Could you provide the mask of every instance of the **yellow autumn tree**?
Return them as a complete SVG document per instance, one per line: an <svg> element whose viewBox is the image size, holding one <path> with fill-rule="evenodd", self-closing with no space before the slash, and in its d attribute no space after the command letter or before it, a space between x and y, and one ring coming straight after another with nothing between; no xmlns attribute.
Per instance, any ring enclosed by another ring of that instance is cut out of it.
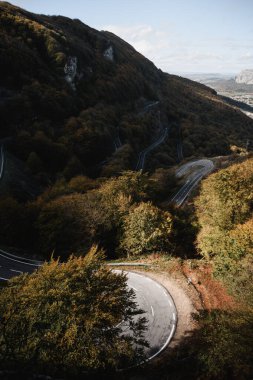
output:
<svg viewBox="0 0 253 380"><path fill-rule="evenodd" d="M137 206L133 207L125 218L123 226L123 237L121 243L121 249L127 253L127 255L137 255L154 252L155 251L166 251L170 246L170 237L172 230L172 218L171 214L160 209L148 202L142 202Z"/></svg>
<svg viewBox="0 0 253 380"><path fill-rule="evenodd" d="M102 254L94 246L85 258L71 257L65 264L54 261L45 264L36 272L30 275L25 274L12 279L0 295L0 364L2 368L19 370L24 367L30 374L34 372L43 374L75 377L85 372L103 371L117 368L135 363L143 359L142 347L146 344L142 336L145 326L145 320L136 306L134 292L127 287L125 274L118 275L103 265L101 259ZM122 320L129 324L130 334L121 331L120 324Z"/></svg>

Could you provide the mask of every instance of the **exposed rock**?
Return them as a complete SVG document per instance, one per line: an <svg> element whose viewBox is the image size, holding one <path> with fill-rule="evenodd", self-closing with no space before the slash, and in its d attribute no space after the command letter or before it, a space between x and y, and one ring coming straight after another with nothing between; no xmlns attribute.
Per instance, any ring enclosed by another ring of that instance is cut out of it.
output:
<svg viewBox="0 0 253 380"><path fill-rule="evenodd" d="M237 83L252 84L253 84L253 69L242 70L241 72L235 79Z"/></svg>
<svg viewBox="0 0 253 380"><path fill-rule="evenodd" d="M67 63L65 64L64 71L66 75L65 76L66 81L70 84L73 89L75 89L74 79L75 79L77 72L77 57L70 57L72 56L68 57Z"/></svg>
<svg viewBox="0 0 253 380"><path fill-rule="evenodd" d="M114 51L112 45L110 45L104 52L104 54L103 54L106 59L112 62L114 61Z"/></svg>

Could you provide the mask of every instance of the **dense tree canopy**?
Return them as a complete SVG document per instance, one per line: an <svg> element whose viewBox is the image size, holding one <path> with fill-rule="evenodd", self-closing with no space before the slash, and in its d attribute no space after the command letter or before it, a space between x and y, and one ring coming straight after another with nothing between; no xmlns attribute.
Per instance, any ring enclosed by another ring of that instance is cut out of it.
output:
<svg viewBox="0 0 253 380"><path fill-rule="evenodd" d="M121 248L129 255L138 255L158 251L167 251L170 247L170 236L172 228L172 218L170 213L161 210L149 203L142 202L137 206L132 208L129 213L125 218L123 227L124 231L123 238L121 242Z"/></svg>
<svg viewBox="0 0 253 380"><path fill-rule="evenodd" d="M76 258L72 257L64 264L53 261L43 265L37 272L30 275L24 275L11 279L6 288L0 292L0 363L2 368L32 371L46 374L61 375L71 373L72 378L86 371L95 371L112 369L138 362L142 358L142 349L145 342L142 337L145 326L145 320L141 315L136 305L133 291L126 287L126 277L112 272L101 263L101 255L94 246L85 258ZM131 336L121 332L119 322L123 320L128 324L132 332ZM139 318L135 317L140 314Z"/></svg>
<svg viewBox="0 0 253 380"><path fill-rule="evenodd" d="M219 237L231 231L241 224L245 223L252 215L253 192L251 190L253 187L253 159L249 159L239 164L235 164L210 176L203 182L200 195L196 202L197 213L201 229L198 239L198 245L203 255L207 257L212 257L219 251L220 243Z"/></svg>
<svg viewBox="0 0 253 380"><path fill-rule="evenodd" d="M243 296L248 303L253 305L252 289L253 277L252 271L253 251L253 225L252 221L253 215L253 159L251 158L240 163L235 164L212 175L204 181L201 188L200 195L196 201L197 214L200 226L200 231L197 238L197 242L200 253L206 258L214 263L216 274L222 277L229 286L232 292L240 297Z"/></svg>
<svg viewBox="0 0 253 380"><path fill-rule="evenodd" d="M158 179L151 178L147 175L139 172L126 171L117 177L108 179L94 180L84 176L73 177L70 181L62 180L58 181L44 192L37 200L25 204L19 203L12 198L0 198L0 217L4 226L0 232L0 236L6 245L11 245L14 237L17 245L30 250L31 254L35 250L48 260L52 255L66 259L72 253L84 254L95 243L105 248L108 257L115 257L124 251L118 249L123 238L122 233L127 216L140 202L147 201L158 194L161 189L156 190ZM146 251L165 249L169 247L164 242L168 240L165 232L159 240L160 231L155 240L153 234L152 243ZM167 214L158 208L152 206L158 219L151 222L163 229L163 218L167 219ZM142 223L137 229L147 236L150 231L147 223ZM172 227L168 224L168 233ZM147 247L141 252L145 253Z"/></svg>
<svg viewBox="0 0 253 380"><path fill-rule="evenodd" d="M227 104L209 88L195 82L173 75L165 74L132 47L114 34L93 29L79 21L59 16L35 15L5 2L0 3L0 35L1 45L0 66L1 70L0 111L1 118L0 137L12 137L9 147L18 157L25 161L41 184L48 184L63 175L67 180L78 174L97 176L102 172L105 176L118 175L121 170L134 169L139 152L150 144L161 133L161 128L167 126L170 130L170 138L149 157L147 167L153 168L166 167L178 163L177 144L183 139L183 153L185 157L196 155L216 155L229 153L230 145L244 146L247 138L251 139L251 134L253 121ZM73 57L76 61L75 76L69 81L66 77L66 68ZM113 61L108 61L104 56L104 52L110 46L113 50ZM159 119L157 107L147 107L153 100L159 100ZM123 146L119 149L115 149L115 142L119 138Z"/></svg>
<svg viewBox="0 0 253 380"><path fill-rule="evenodd" d="M202 313L199 319L200 324L200 328L191 342L191 346L190 351L196 359L196 367L195 378L208 380L219 379L250 380L252 376L253 366L252 362L253 350L252 342L253 338L253 314L248 311L224 311L216 310L209 313L206 312Z"/></svg>

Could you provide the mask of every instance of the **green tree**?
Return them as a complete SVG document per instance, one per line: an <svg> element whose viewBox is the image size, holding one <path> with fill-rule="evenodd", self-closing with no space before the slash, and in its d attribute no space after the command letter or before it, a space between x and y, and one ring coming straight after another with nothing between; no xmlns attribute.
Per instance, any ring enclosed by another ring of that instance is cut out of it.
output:
<svg viewBox="0 0 253 380"><path fill-rule="evenodd" d="M75 176L82 173L82 169L83 169L82 165L80 161L76 156L72 156L70 160L68 162L63 172L64 177L68 180L69 180Z"/></svg>
<svg viewBox="0 0 253 380"><path fill-rule="evenodd" d="M68 188L75 192L84 193L97 187L98 187L98 183L95 180L85 176L80 176L82 175L74 177L69 181L68 186Z"/></svg>
<svg viewBox="0 0 253 380"><path fill-rule="evenodd" d="M251 158L241 163L235 164L212 175L203 181L199 197L195 202L200 229L197 239L197 243L199 251L208 261L212 261L214 268L214 274L222 279L228 287L232 294L237 296L240 300L249 305L253 306L253 276L252 272L253 248L253 220L252 207L253 195L251 190L253 186L253 159Z"/></svg>
<svg viewBox="0 0 253 380"><path fill-rule="evenodd" d="M149 198L150 186L149 180L147 175L139 172L126 171L116 178L112 178L108 180L101 185L100 191L103 195L103 197L112 199L112 203L114 201L114 197L119 195L120 193L127 197L131 197L133 202L137 202L145 200Z"/></svg>
<svg viewBox="0 0 253 380"><path fill-rule="evenodd" d="M203 181L200 194L195 203L197 215L201 229L197 240L198 246L201 252L205 257L210 258L220 252L221 242L228 232L236 227L237 224L244 223L251 215L253 196L252 190L253 182L253 159L248 159L242 163L236 164L213 174Z"/></svg>
<svg viewBox="0 0 253 380"><path fill-rule="evenodd" d="M253 259L253 217L243 224L239 224L232 230L222 236L220 240L220 250L214 261L215 274L222 278L228 286L232 294L237 295L240 300L242 300L252 307L253 307L253 275L252 271Z"/></svg>
<svg viewBox="0 0 253 380"><path fill-rule="evenodd" d="M165 198L172 194L172 193L176 186L177 182L174 171L175 170L159 168L151 175L150 180L152 185L151 190L152 188L152 198L156 198L158 200L164 199Z"/></svg>
<svg viewBox="0 0 253 380"><path fill-rule="evenodd" d="M68 185L59 181L54 187L43 196L43 202L37 224L39 236L39 242L40 248L44 255L48 256L54 251L56 255L61 255L62 258L66 257L73 252L85 252L93 243L100 244L106 249L109 256L114 257L116 248L119 242L124 218L125 218L134 202L147 198L150 184L147 176L139 173L125 172L121 176L102 182L99 188L88 191L84 194L67 194L74 191L80 191L90 186L94 186L94 180L93 182L85 177L77 177L71 180ZM63 191L67 195L59 196Z"/></svg>
<svg viewBox="0 0 253 380"><path fill-rule="evenodd" d="M87 236L87 231L85 221L85 214L83 211L84 200L81 194L75 194L71 195L66 195L53 200L42 205L40 213L36 224L39 237L38 245L40 250L47 258L51 256L52 252L57 256L61 256L62 259L67 258L71 253L82 250L82 251L89 247L93 243L87 244L87 239L89 242L90 235Z"/></svg>
<svg viewBox="0 0 253 380"><path fill-rule="evenodd" d="M36 272L30 275L25 274L12 279L0 295L0 362L2 368L19 370L24 367L30 375L31 371L45 374L76 377L85 371L90 372L119 368L125 365L129 366L143 359L143 347L147 345L143 337L146 322L136 304L133 290L127 288L126 275L114 273L101 263L102 254L94 246L84 259L71 257L65 264L54 261L45 264ZM123 320L129 325L130 334L122 332L119 322Z"/></svg>
<svg viewBox="0 0 253 380"><path fill-rule="evenodd" d="M26 163L29 168L33 174L37 174L39 172L43 172L44 170L43 164L41 160L38 155L34 152L31 152L29 155L27 160Z"/></svg>
<svg viewBox="0 0 253 380"><path fill-rule="evenodd" d="M33 248L37 238L37 236L34 225L38 215L39 210L35 204L28 203L26 204L22 203L18 203L14 198L10 197L4 197L0 199L0 223L1 227L0 232L0 236L1 244L3 244L11 247L15 244L16 247L29 249Z"/></svg>
<svg viewBox="0 0 253 380"><path fill-rule="evenodd" d="M142 202L137 206L132 208L127 216L125 217L123 227L123 238L121 242L121 249L127 253L127 255L139 255L145 253L149 253L153 251L160 251L167 250L170 246L170 237L172 229L172 218L170 213L161 210L154 206L150 202L146 203Z"/></svg>
<svg viewBox="0 0 253 380"><path fill-rule="evenodd" d="M253 348L252 344L253 338L253 315L252 311L237 311L231 312L215 310L210 313L205 312L199 317L200 327L199 331L195 333L191 345L190 350L198 362L197 368L198 374L195 374L195 378L209 380L218 379L223 380L228 379L247 380L252 378L253 368L252 360L253 352Z"/></svg>

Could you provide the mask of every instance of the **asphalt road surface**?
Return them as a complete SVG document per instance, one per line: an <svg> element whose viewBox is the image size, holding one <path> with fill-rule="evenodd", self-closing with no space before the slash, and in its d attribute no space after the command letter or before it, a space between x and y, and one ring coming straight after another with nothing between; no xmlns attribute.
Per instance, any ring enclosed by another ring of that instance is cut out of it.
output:
<svg viewBox="0 0 253 380"><path fill-rule="evenodd" d="M145 338L149 343L151 347L144 349L148 360L152 359L160 353L169 343L172 338L176 328L177 318L177 312L172 298L165 288L155 281L145 276L131 272L123 272L127 274L128 280L127 282L129 287L133 289L136 295L136 300L140 309L144 310L145 313L140 316L146 316L147 322L147 330L145 333ZM3 250L0 250L0 280L7 280L22 273L31 273L35 270L38 269L42 262L19 257L19 256L11 254ZM130 334L129 327L122 321L121 326L123 334ZM113 270L116 272L120 273L120 270Z"/></svg>
<svg viewBox="0 0 253 380"><path fill-rule="evenodd" d="M136 166L136 170L143 170L144 168L146 158L147 154L157 147L158 146L163 143L167 136L168 132L168 128L165 128L157 140L145 149L139 153L138 161Z"/></svg>
<svg viewBox="0 0 253 380"><path fill-rule="evenodd" d="M31 273L39 267L42 263L42 262L34 260L28 259L15 255L9 253L3 250L0 250L0 280L7 280L22 273Z"/></svg>
<svg viewBox="0 0 253 380"><path fill-rule="evenodd" d="M147 319L147 329L143 337L149 342L150 347L144 349L148 360L150 360L158 355L170 342L176 329L177 319L177 311L173 300L171 296L165 288L157 282L146 276L131 272L124 272L122 273L127 273L128 280L127 282L129 287L133 289L136 295L136 300L139 306L145 313L141 315ZM130 333L128 325L127 325L122 322L121 327L124 333ZM122 271L116 270L114 271L119 273Z"/></svg>
<svg viewBox="0 0 253 380"><path fill-rule="evenodd" d="M148 153L149 153L153 150L158 146L163 143L166 138L168 134L168 128L164 128L159 136L156 141L155 141L150 145L139 153L138 159L135 170L142 170L144 169L146 157ZM161 103L159 101L155 101L147 104L144 108L143 113L145 113L149 111L156 106L157 106ZM158 111L159 121L159 125L161 129L160 115L160 111Z"/></svg>
<svg viewBox="0 0 253 380"><path fill-rule="evenodd" d="M199 160L195 160L187 163L181 166L176 172L176 178L186 177L186 181L175 195L172 197L171 202L176 204L179 208L183 204L191 192L197 185L205 175L209 174L213 170L214 166L213 161L206 159Z"/></svg>

